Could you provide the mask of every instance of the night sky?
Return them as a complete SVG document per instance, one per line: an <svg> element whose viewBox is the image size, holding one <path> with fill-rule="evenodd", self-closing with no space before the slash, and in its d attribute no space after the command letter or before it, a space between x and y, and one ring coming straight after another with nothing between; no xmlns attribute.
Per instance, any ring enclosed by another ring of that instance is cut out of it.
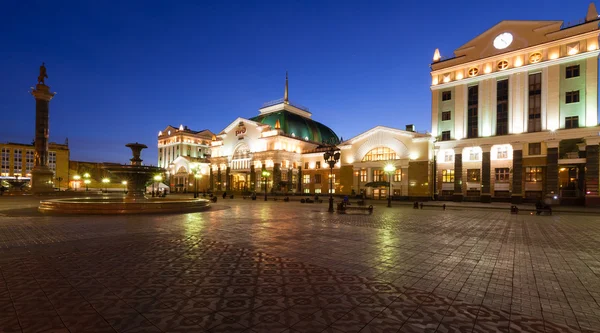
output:
<svg viewBox="0 0 600 333"><path fill-rule="evenodd" d="M238 3L227 1L135 1L4 1L0 13L0 86L1 142L32 142L34 134L35 101L28 91L36 82L40 64L45 61L49 77L46 82L57 94L50 104L50 140L61 143L68 137L73 160L127 162L131 155L125 143L138 141L151 147L141 155L147 164L156 164L157 133L168 125L186 125L194 130L208 129L219 132L238 117L250 118L256 115L262 103L283 97L285 70L290 72L290 100L309 107L314 119L327 125L345 140L379 124L403 129L406 124L414 123L418 131L430 130L430 85L429 66L435 48L440 48L442 56L451 57L453 50L503 20L555 20L574 21L585 17L589 1L536 1L242 1Z"/></svg>

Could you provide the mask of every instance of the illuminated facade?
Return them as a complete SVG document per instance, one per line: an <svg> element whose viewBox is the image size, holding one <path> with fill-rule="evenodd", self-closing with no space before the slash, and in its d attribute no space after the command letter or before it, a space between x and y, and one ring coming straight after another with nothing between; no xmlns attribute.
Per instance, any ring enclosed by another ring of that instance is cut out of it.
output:
<svg viewBox="0 0 600 333"><path fill-rule="evenodd" d="M34 166L34 158L35 148L33 144L7 143L0 143L0 179L5 181L16 180L18 179L23 180L30 181L31 177L31 171ZM68 144L49 143L48 162L49 169L53 172L53 179L54 187L58 187L58 179L62 180L61 187L63 184L66 188L68 178L69 152Z"/></svg>
<svg viewBox="0 0 600 333"><path fill-rule="evenodd" d="M454 57L443 59L437 49L431 67L432 86L432 134L435 138L436 192L443 199L488 201L495 200L510 200L515 203L549 198L562 203L577 203L598 204L598 182L599 172L598 149L600 140L598 122L598 13L591 3L585 20L575 25L567 26L561 21L503 21L454 51Z"/></svg>

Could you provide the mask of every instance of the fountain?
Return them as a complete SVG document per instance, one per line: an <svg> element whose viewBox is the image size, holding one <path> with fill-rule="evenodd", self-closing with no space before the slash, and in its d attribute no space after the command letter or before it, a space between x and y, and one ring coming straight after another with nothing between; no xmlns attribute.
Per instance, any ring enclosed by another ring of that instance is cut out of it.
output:
<svg viewBox="0 0 600 333"><path fill-rule="evenodd" d="M204 210L209 208L209 201L204 199L156 198L146 198L145 193L146 185L150 182L155 174L164 172L162 168L142 165L141 150L148 146L136 142L125 145L132 150L133 157L130 165L107 165L103 166L107 171L123 180L127 180L127 195L123 198L113 198L105 196L97 198L92 197L42 200L38 209L42 213L91 214L120 214L167 213L174 213Z"/></svg>

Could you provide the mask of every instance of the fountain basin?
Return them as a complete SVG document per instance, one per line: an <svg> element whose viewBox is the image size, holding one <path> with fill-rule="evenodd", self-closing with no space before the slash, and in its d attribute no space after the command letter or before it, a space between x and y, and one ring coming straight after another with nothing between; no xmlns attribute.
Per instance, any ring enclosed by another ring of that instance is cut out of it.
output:
<svg viewBox="0 0 600 333"><path fill-rule="evenodd" d="M38 209L41 213L74 214L96 214L101 215L124 214L145 214L168 213L183 213L203 211L210 208L209 200L203 199L171 199L165 198L147 199L136 201L127 201L122 198L101 197L97 198L89 197L83 198L72 198L41 200Z"/></svg>

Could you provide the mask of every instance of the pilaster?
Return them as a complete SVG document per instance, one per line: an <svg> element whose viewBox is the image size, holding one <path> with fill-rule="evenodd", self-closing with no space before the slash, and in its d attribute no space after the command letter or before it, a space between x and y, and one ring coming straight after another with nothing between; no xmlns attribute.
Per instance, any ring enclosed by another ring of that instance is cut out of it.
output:
<svg viewBox="0 0 600 333"><path fill-rule="evenodd" d="M458 202L463 201L462 182L462 153L455 153L454 158L454 188L453 201Z"/></svg>
<svg viewBox="0 0 600 333"><path fill-rule="evenodd" d="M522 167L523 159L523 143L512 143L513 153L512 181L512 186L511 203L516 204L522 203L523 195L523 171Z"/></svg>
<svg viewBox="0 0 600 333"><path fill-rule="evenodd" d="M491 145L481 145L482 152L482 156L481 187L482 185L481 192L481 202L486 203L491 203L491 158L490 160Z"/></svg>

